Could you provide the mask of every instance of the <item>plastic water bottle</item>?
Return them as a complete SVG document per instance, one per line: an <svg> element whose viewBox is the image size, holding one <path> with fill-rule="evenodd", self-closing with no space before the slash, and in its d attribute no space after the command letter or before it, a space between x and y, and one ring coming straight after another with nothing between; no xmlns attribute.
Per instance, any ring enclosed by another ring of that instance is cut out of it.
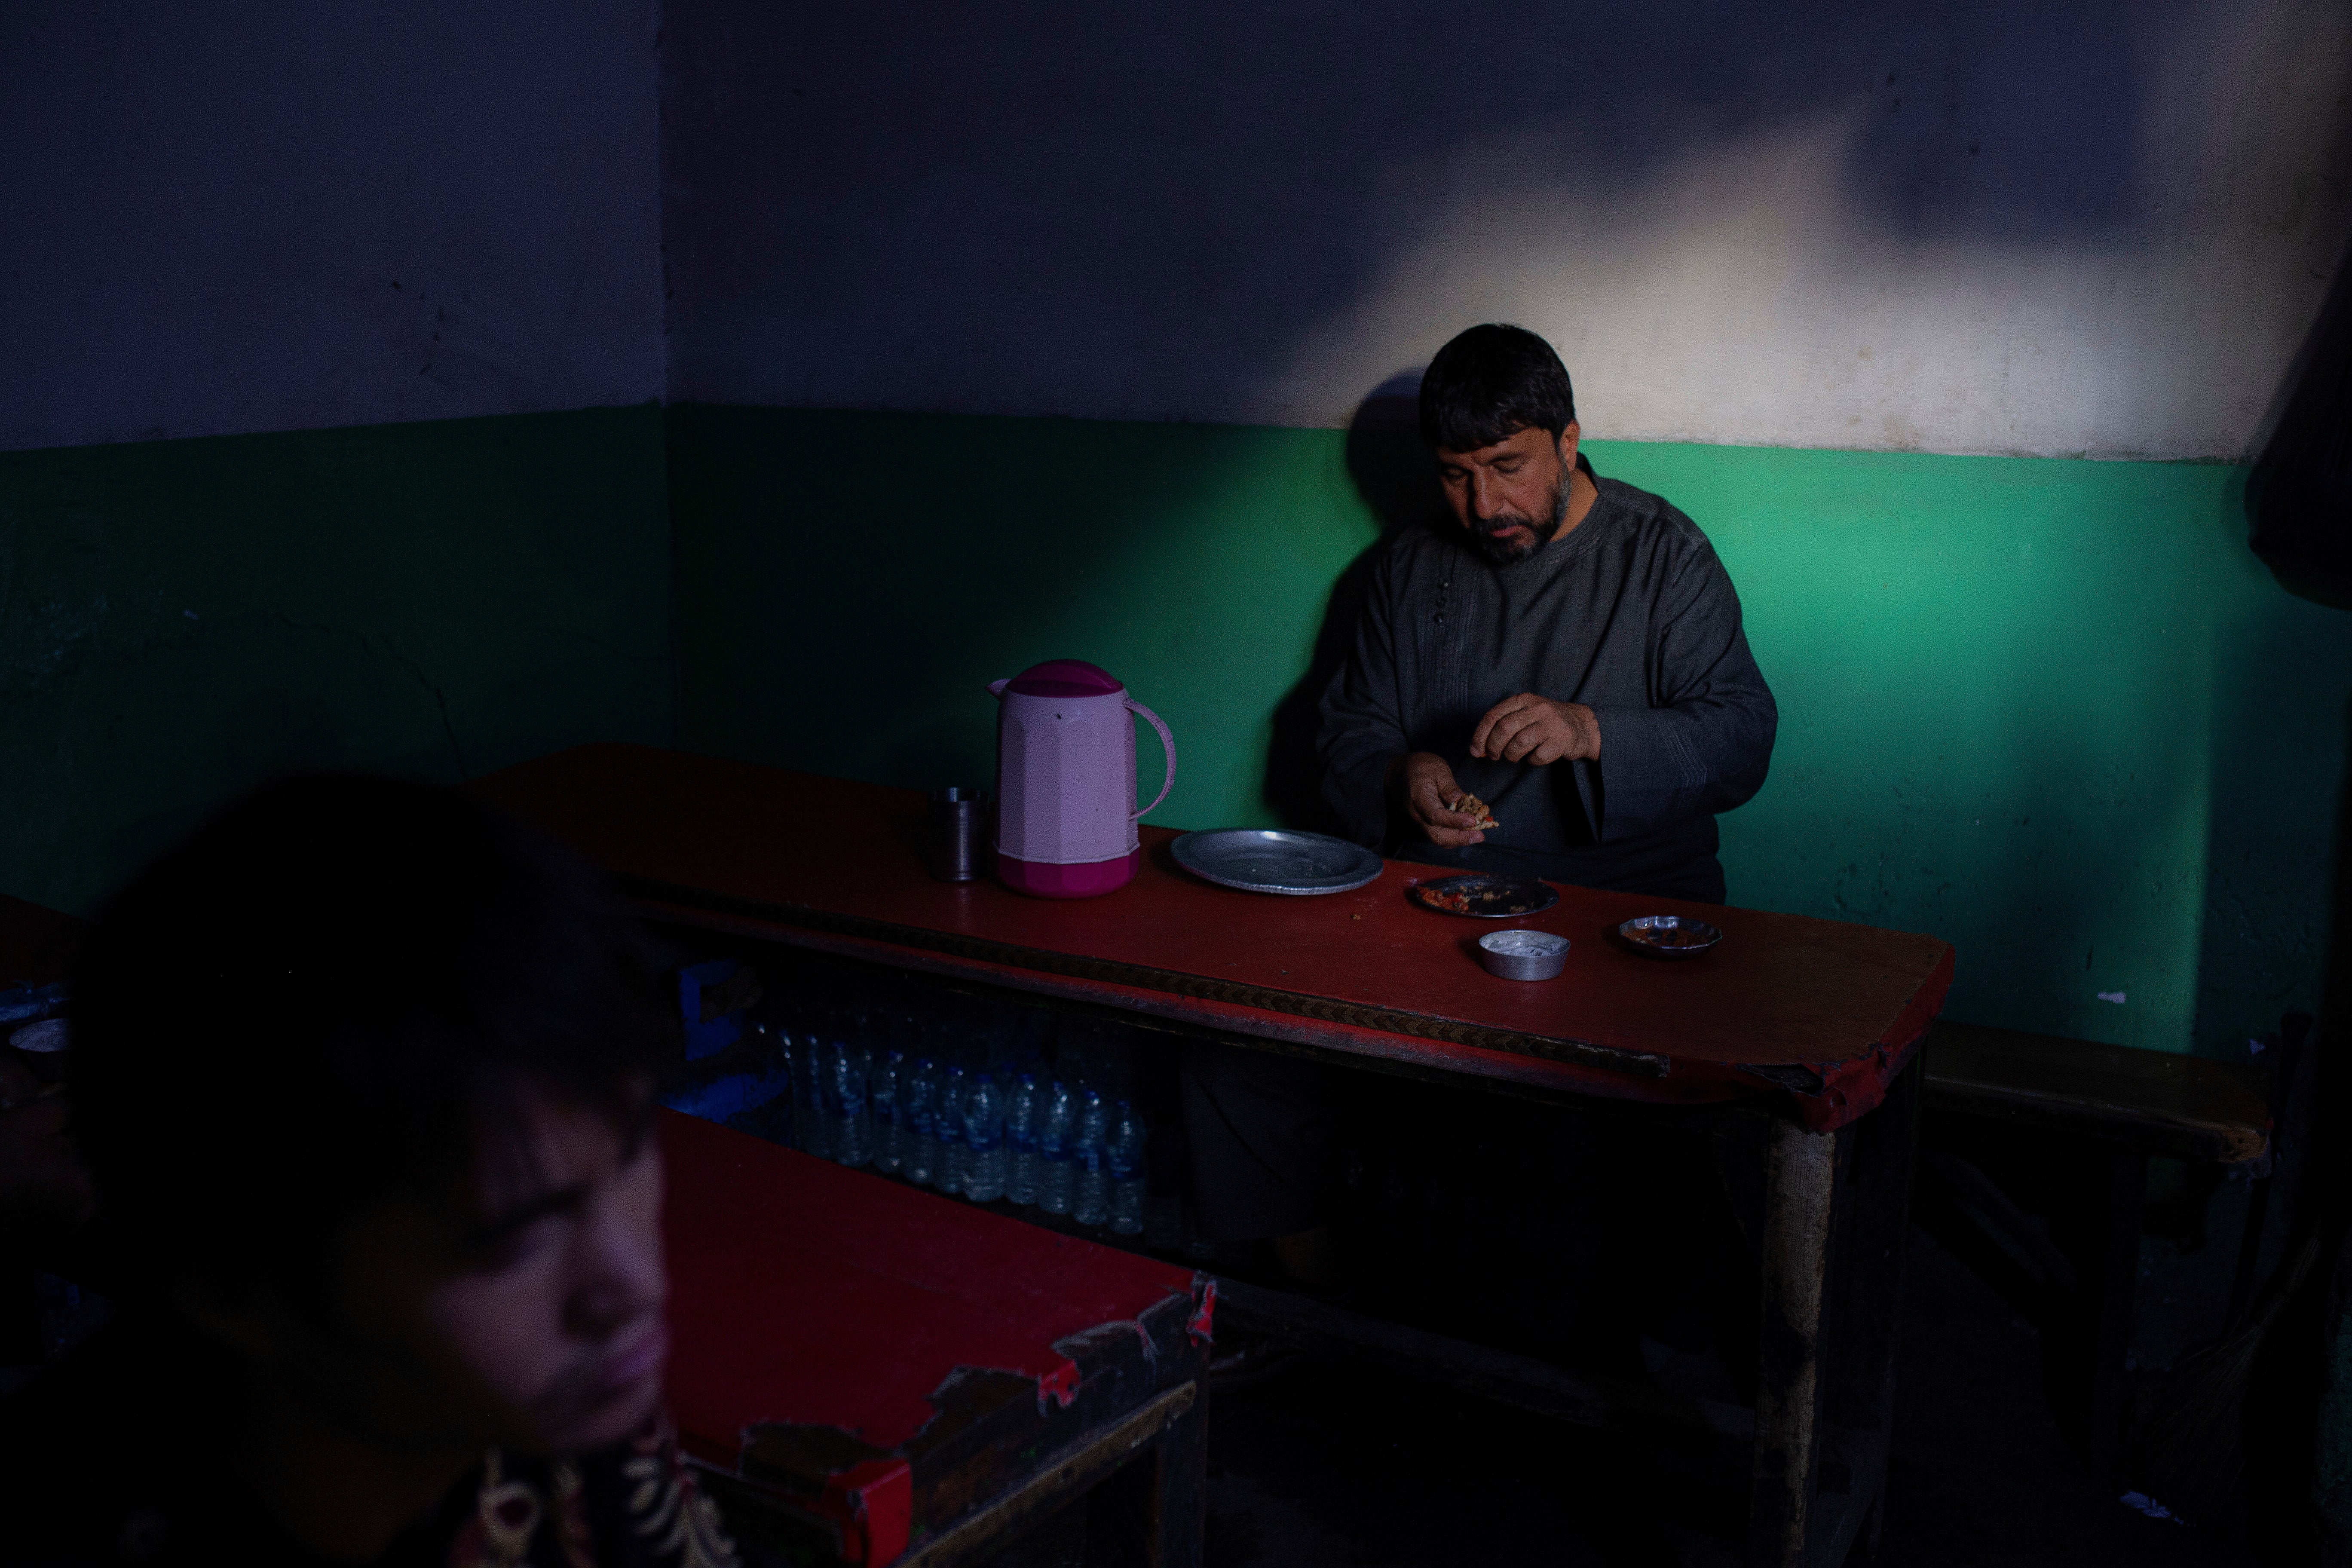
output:
<svg viewBox="0 0 2352 1568"><path fill-rule="evenodd" d="M1087 1089L1073 1142L1076 1188L1072 1216L1081 1226L1100 1226L1108 1221L1110 1179L1108 1153L1108 1110L1098 1091Z"/></svg>
<svg viewBox="0 0 2352 1568"><path fill-rule="evenodd" d="M785 1075L787 1084L782 1109L785 1121L782 1141L789 1146L798 1148L802 1143L798 1112L801 1069L793 1039L788 1029L778 1027L767 1032L777 1061Z"/></svg>
<svg viewBox="0 0 2352 1568"><path fill-rule="evenodd" d="M1012 1089L1005 1113L1005 1142L1009 1153L1006 1195L1014 1204L1030 1205L1037 1202L1038 1163L1038 1120L1044 1097L1034 1073L1021 1072Z"/></svg>
<svg viewBox="0 0 2352 1568"><path fill-rule="evenodd" d="M962 1117L968 1074L960 1063L947 1068L934 1110L934 1123L939 1150L934 1168L936 1184L942 1193L960 1195L964 1190L966 1176L966 1147L963 1136Z"/></svg>
<svg viewBox="0 0 2352 1568"><path fill-rule="evenodd" d="M981 1075L967 1090L962 1106L966 1152L964 1195L975 1203L992 1202L1004 1195L1010 1151L1005 1146L1001 1092L992 1075Z"/></svg>
<svg viewBox="0 0 2352 1568"><path fill-rule="evenodd" d="M1039 1120L1038 1148L1038 1205L1048 1213L1063 1215L1071 1213L1075 1200L1075 1171L1072 1144L1075 1129L1076 1101L1070 1087L1056 1079L1045 1092Z"/></svg>
<svg viewBox="0 0 2352 1568"><path fill-rule="evenodd" d="M811 1033L794 1037L794 1138L799 1149L822 1158L833 1158L832 1127L825 1110L824 1051L818 1038Z"/></svg>
<svg viewBox="0 0 2352 1568"><path fill-rule="evenodd" d="M905 1178L917 1184L929 1184L936 1171L937 1147L934 1126L939 1073L934 1059L920 1056L902 1081L901 1100L905 1133L902 1144Z"/></svg>
<svg viewBox="0 0 2352 1568"><path fill-rule="evenodd" d="M869 1078L868 1100L873 1134L873 1163L877 1170L889 1173L899 1173L903 1168L905 1156L905 1126L900 1111L900 1086L906 1073L903 1052L894 1049L887 1052Z"/></svg>
<svg viewBox="0 0 2352 1568"><path fill-rule="evenodd" d="M1129 1102L1122 1099L1116 1103L1116 1113L1107 1152L1110 1184L1109 1225L1115 1235L1139 1235L1143 1229L1147 1184L1146 1176L1147 1131Z"/></svg>
<svg viewBox="0 0 2352 1568"><path fill-rule="evenodd" d="M864 1049L836 1040L830 1052L830 1093L827 1098L833 1137L833 1156L836 1162L851 1167L866 1164L871 1154L870 1130L866 1115L868 1061Z"/></svg>

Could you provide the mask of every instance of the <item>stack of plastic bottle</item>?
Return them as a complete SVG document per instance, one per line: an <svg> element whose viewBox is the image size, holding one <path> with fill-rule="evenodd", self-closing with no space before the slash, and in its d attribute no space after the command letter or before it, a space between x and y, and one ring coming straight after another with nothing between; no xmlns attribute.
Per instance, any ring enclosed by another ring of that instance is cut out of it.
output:
<svg viewBox="0 0 2352 1568"><path fill-rule="evenodd" d="M936 1062L929 1056L920 1056L909 1067L901 1089L905 1123L903 1175L917 1185L929 1184L937 1166L936 1114L939 1074Z"/></svg>
<svg viewBox="0 0 2352 1568"><path fill-rule="evenodd" d="M962 1064L950 1064L941 1076L934 1107L934 1124L938 1152L934 1168L934 1180L939 1190L952 1195L961 1194L965 1185L966 1148L963 1127L963 1104L968 1075Z"/></svg>
<svg viewBox="0 0 2352 1568"><path fill-rule="evenodd" d="M861 1015L773 1030L772 1037L791 1080L792 1141L805 1152L850 1166L864 1166L974 1202L1012 1201L1127 1237L1145 1230L1148 1194L1146 1124L1132 1104L1036 1070L1034 1058L1024 1068L967 1064L977 1053L929 1034L913 1019L888 1022L885 1042L874 1018Z"/></svg>
<svg viewBox="0 0 2352 1568"><path fill-rule="evenodd" d="M1071 1217L1080 1225L1097 1228L1108 1223L1110 1177L1108 1163L1108 1110L1098 1091L1087 1089L1078 1116L1073 1152L1076 1188Z"/></svg>
<svg viewBox="0 0 2352 1568"><path fill-rule="evenodd" d="M793 1053L792 1068L793 1086L793 1123L796 1146L821 1158L833 1158L831 1132L824 1108L818 1038L814 1034L788 1035Z"/></svg>
<svg viewBox="0 0 2352 1568"><path fill-rule="evenodd" d="M866 1091L873 1132L873 1163L876 1169L889 1174L901 1174L905 1164L904 1125L900 1106L900 1085L905 1075L904 1053L897 1048L886 1051L873 1070Z"/></svg>
<svg viewBox="0 0 2352 1568"><path fill-rule="evenodd" d="M825 1111L831 1132L832 1157L842 1165L855 1167L866 1164L870 1157L870 1124L867 1115L866 1094L869 1072L868 1056L865 1049L836 1039L827 1052Z"/></svg>
<svg viewBox="0 0 2352 1568"><path fill-rule="evenodd" d="M1045 1097L1034 1073L1024 1071L1017 1076L1006 1110L1005 1137L1010 1154L1006 1195L1014 1204L1034 1205L1038 1192L1038 1136L1040 1113Z"/></svg>
<svg viewBox="0 0 2352 1568"><path fill-rule="evenodd" d="M1129 1100L1117 1100L1112 1130L1106 1152L1110 1185L1109 1226L1116 1235L1138 1235L1143 1230L1147 1183L1145 1164L1147 1136L1142 1121Z"/></svg>
<svg viewBox="0 0 2352 1568"><path fill-rule="evenodd" d="M1076 1113L1075 1098L1068 1085L1055 1079L1045 1090L1045 1105L1038 1135L1038 1176L1036 1204L1049 1214L1070 1215L1075 1200L1075 1169L1073 1162L1073 1141Z"/></svg>
<svg viewBox="0 0 2352 1568"><path fill-rule="evenodd" d="M1008 1152L1003 1142L1003 1123L998 1088L993 1076L984 1071L975 1076L965 1090L961 1105L964 1139L964 1163L962 1194L974 1203L992 1202L1005 1196Z"/></svg>

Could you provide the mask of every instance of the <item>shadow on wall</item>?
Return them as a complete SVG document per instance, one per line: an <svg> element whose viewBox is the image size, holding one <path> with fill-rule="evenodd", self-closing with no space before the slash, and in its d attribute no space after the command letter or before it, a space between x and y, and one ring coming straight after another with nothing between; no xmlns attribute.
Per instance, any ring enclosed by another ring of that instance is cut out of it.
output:
<svg viewBox="0 0 2352 1568"><path fill-rule="evenodd" d="M1892 7L1837 0L1759 9L1686 0L1645 6L1464 5L1370 12L1328 3L952 16L884 5L815 16L726 0L677 0L664 14L665 248L676 281L670 393L677 401L1313 425L1336 424L1369 378L1486 315L1532 321L1596 351L1580 369L1623 389L1614 427L1783 444L2210 453L2239 450L2238 417L2116 420L2074 395L2102 384L2056 344L2117 375L2184 334L2173 303L2244 299L2210 312L2219 344L2260 344L2307 307L2305 253L2336 243L2343 101L2330 13L2315 0ZM1986 412L1986 389L2046 415ZM2173 418L2163 380L2147 408ZM2263 101L2258 136L2239 104Z"/></svg>
<svg viewBox="0 0 2352 1568"><path fill-rule="evenodd" d="M1264 799L1281 823L1297 828L1338 834L1341 827L1322 793L1322 767L1317 745L1321 695L1351 650L1373 567L1389 541L1403 528L1423 526L1444 514L1444 500L1418 425L1419 370L1402 372L1374 389L1359 406L1347 431L1346 459L1349 478L1378 528L1378 535L1342 570L1328 595L1307 668L1275 707L1265 778Z"/></svg>
<svg viewBox="0 0 2352 1568"><path fill-rule="evenodd" d="M2285 1011L2311 1009L2328 937L2325 824L2314 808L2341 786L2346 756L2340 730L2331 732L2321 718L2344 708L2347 675L2328 631L2345 614L2284 598L2255 595L2217 631L2213 654L2203 913L2198 958L2197 1043L2204 1054L2242 1056L2247 1036L2268 1032ZM2242 514L2221 521L2232 534L2242 530Z"/></svg>
<svg viewBox="0 0 2352 1568"><path fill-rule="evenodd" d="M2219 527L2233 553L2244 541L2291 601L2263 594L2218 630L2214 654L2205 905L2199 965L2197 1049L2236 1056L2233 1023L2313 1008L2322 969L2340 970L2345 929L2339 871L2333 900L2320 879L2348 852L2339 811L2332 857L2315 819L2280 802L2315 802L2352 789L2351 753L2340 731L2328 744L2318 723L2279 723L2281 716L2315 717L2347 706L2344 663L2325 644L2344 642L2352 599L2352 266L2338 264L2325 303L2273 401L2259 460L2231 493Z"/></svg>

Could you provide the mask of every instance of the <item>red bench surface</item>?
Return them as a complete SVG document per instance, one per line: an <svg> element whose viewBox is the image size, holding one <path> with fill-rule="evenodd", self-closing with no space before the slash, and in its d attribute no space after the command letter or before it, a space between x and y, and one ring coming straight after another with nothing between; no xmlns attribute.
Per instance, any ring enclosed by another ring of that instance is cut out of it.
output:
<svg viewBox="0 0 2352 1568"><path fill-rule="evenodd" d="M0 895L0 989L22 984L45 985L63 979L88 931L87 923L73 916L7 895Z"/></svg>
<svg viewBox="0 0 2352 1568"><path fill-rule="evenodd" d="M911 1439L936 1413L929 1397L961 1367L1008 1372L1037 1380L1041 1399L1075 1394L1075 1365L1055 1345L1088 1329L1131 1321L1172 1295L1191 1298L1192 1271L1042 1229L680 1114L664 1112L660 1130L667 1175L665 1230L671 1285L668 1403L688 1452L725 1467L737 1461L747 1428L765 1422L836 1427L887 1451Z"/></svg>
<svg viewBox="0 0 2352 1568"><path fill-rule="evenodd" d="M1574 943L1563 976L1539 984L1497 980L1477 965L1473 942L1496 924L1434 914L1408 901L1404 887L1433 868L1395 861L1366 889L1329 897L1286 898L1227 890L1183 874L1165 854L1170 831L1145 828L1146 864L1135 885L1102 899L1066 901L1025 898L990 881L946 885L926 875L918 850L925 806L921 794L639 746L598 744L560 752L477 780L472 790L576 847L659 912L804 944L1362 1054L1407 1058L1449 1070L1631 1099L1696 1100L1786 1089L1812 1125L1836 1126L1874 1106L1940 1006L1953 971L1952 948L1937 939L1809 918L1564 887L1554 908L1511 923L1567 934ZM1697 960L1663 961L1632 953L1611 934L1622 920L1649 912L1694 912L1724 929L1722 946Z"/></svg>

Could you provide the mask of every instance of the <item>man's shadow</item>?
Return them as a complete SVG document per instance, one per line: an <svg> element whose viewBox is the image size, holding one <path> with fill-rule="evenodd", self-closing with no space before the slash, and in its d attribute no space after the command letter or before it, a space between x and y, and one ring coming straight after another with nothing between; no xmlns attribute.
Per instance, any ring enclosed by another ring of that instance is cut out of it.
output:
<svg viewBox="0 0 2352 1568"><path fill-rule="evenodd" d="M1322 693L1352 648L1374 564L1390 540L1402 529L1427 525L1444 515L1444 502L1433 463L1418 432L1418 394L1421 374L1417 369L1393 375L1364 397L1351 420L1346 438L1346 461L1354 484L1380 532L1342 571L1329 593L1309 666L1276 705L1264 784L1264 797L1283 824L1298 829L1339 833L1342 826L1321 793L1322 769L1316 744Z"/></svg>

